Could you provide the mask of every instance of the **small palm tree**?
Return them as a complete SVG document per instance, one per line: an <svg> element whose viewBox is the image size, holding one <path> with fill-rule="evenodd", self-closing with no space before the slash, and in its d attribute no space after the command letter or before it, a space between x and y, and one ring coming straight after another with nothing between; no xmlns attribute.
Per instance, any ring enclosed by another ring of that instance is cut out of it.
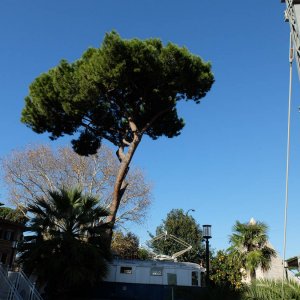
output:
<svg viewBox="0 0 300 300"><path fill-rule="evenodd" d="M266 224L262 222L257 222L252 218L249 223L242 223L237 221L233 228L233 233L230 237L231 246L229 249L235 256L235 257L241 261L244 268L250 273L250 277L251 281L256 280L256 269L260 266L264 272L270 269L272 257L276 257L276 252L272 248L268 247L268 237L267 232L268 228Z"/></svg>
<svg viewBox="0 0 300 300"><path fill-rule="evenodd" d="M47 292L50 296L57 299L71 290L75 290L80 287L85 286L92 286L102 278L107 273L107 263L110 259L111 255L106 231L110 225L101 221L108 215L107 211L98 205L98 199L94 197L82 195L81 191L77 189L61 189L61 190L48 192L49 198L38 198L35 203L28 207L28 211L31 218L27 229L32 235L26 236L19 249L21 254L19 260L23 264L25 271L36 274L40 283L47 284ZM62 297L66 299L67 295Z"/></svg>

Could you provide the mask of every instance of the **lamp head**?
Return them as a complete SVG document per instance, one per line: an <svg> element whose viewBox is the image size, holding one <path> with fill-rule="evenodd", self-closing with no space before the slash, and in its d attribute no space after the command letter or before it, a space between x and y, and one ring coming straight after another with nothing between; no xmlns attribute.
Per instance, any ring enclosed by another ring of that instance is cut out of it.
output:
<svg viewBox="0 0 300 300"><path fill-rule="evenodd" d="M203 238L208 239L210 239L212 237L211 232L211 225L203 225L203 229L202 234Z"/></svg>

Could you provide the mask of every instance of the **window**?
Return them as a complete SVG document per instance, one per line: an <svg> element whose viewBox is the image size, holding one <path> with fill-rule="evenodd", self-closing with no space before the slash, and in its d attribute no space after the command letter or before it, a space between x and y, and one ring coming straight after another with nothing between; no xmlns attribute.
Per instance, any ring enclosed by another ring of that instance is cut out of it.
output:
<svg viewBox="0 0 300 300"><path fill-rule="evenodd" d="M3 229L0 229L0 239L4 238L3 237Z"/></svg>
<svg viewBox="0 0 300 300"><path fill-rule="evenodd" d="M163 268L161 267L152 267L150 273L151 276L162 276L162 274Z"/></svg>
<svg viewBox="0 0 300 300"><path fill-rule="evenodd" d="M4 234L4 239L7 240L11 240L12 234L12 232L10 231L5 231Z"/></svg>
<svg viewBox="0 0 300 300"><path fill-rule="evenodd" d="M195 286L199 286L199 272L195 271L193 271L191 275L192 279L192 285Z"/></svg>
<svg viewBox="0 0 300 300"><path fill-rule="evenodd" d="M120 273L123 274L132 274L132 267L121 267L120 269Z"/></svg>
<svg viewBox="0 0 300 300"><path fill-rule="evenodd" d="M8 254L7 256L7 253L0 253L0 261L2 264L6 264L7 258Z"/></svg>
<svg viewBox="0 0 300 300"><path fill-rule="evenodd" d="M177 275L173 273L168 273L167 276L168 281L168 285L177 285Z"/></svg>

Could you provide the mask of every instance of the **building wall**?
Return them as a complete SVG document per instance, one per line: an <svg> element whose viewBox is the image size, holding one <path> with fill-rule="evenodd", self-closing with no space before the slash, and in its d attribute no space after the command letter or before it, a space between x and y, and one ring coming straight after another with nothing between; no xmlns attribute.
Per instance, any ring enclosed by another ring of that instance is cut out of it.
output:
<svg viewBox="0 0 300 300"><path fill-rule="evenodd" d="M3 219L0 219L0 263L1 263L8 266L12 266L14 262L16 253L16 249L13 247L17 244L15 242L20 240L22 238L22 234L23 226L19 224Z"/></svg>
<svg viewBox="0 0 300 300"><path fill-rule="evenodd" d="M260 267L256 271L256 279L278 280L282 280L283 276L283 260L276 251L277 255L276 257L271 259L271 268L267 271L264 272ZM298 282L299 282L299 279L290 271L288 271L288 279L294 280ZM246 283L250 283L250 276L248 273L244 281Z"/></svg>

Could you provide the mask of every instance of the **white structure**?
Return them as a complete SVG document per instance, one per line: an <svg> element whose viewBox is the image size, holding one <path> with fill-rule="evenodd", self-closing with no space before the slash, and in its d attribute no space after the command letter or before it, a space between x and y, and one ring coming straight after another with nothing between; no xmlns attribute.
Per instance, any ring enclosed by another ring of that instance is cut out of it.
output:
<svg viewBox="0 0 300 300"><path fill-rule="evenodd" d="M170 234L166 231L153 238L148 242L151 243L160 239L165 239L163 240L169 239L179 244L185 248L171 255L160 254L154 253L154 259L157 260L166 260L177 261L177 258L192 249L192 246L183 240L171 234Z"/></svg>
<svg viewBox="0 0 300 300"><path fill-rule="evenodd" d="M140 260L127 260L117 259L110 264L109 273L105 280L107 282L122 283L154 285L163 285L194 286L201 287L201 277L205 270L204 268L197 264L186 262L162 261L148 260L144 261Z"/></svg>
<svg viewBox="0 0 300 300"><path fill-rule="evenodd" d="M285 18L285 20L289 22L290 26L290 30L292 38L295 55L299 77L300 77L300 25L300 0L281 0L282 3L286 3Z"/></svg>

